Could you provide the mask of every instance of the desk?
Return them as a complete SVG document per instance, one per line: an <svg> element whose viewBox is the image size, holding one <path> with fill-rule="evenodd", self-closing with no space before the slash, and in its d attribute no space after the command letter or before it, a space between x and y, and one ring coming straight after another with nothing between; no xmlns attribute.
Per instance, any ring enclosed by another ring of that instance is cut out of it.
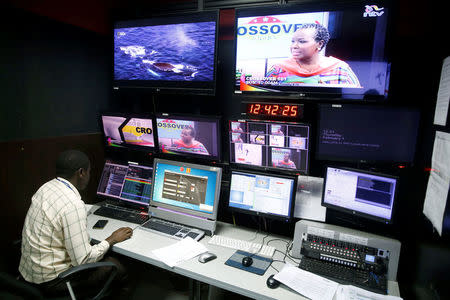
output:
<svg viewBox="0 0 450 300"><path fill-rule="evenodd" d="M147 231L134 224L112 219L108 223L103 229L91 229L98 219L106 219L103 217L91 214L88 217L88 231L91 238L100 241L108 237L112 232L121 227L126 226L134 228L133 237L112 247L112 251L150 264L205 283L227 290L252 298L272 300L281 299L285 300L294 299L308 299L282 285L276 289L271 289L266 286L266 279L277 271L270 267L262 277L258 275L225 265L225 261L237 250L208 244L210 237L206 236L200 240L211 252L217 254L217 259L204 264L198 262L197 258L182 262L173 268L171 268L160 261L152 254L152 250L167 246L178 241L173 239ZM255 235L255 231L231 225L226 223L218 222L215 234L222 235L244 240L251 240ZM389 294L399 296L399 290L397 282L388 281ZM286 243L281 241L274 241L270 245L285 253ZM276 251L273 259L283 260L284 255ZM261 243L265 234L259 233L254 242ZM280 262L273 262L274 267L280 270L284 264ZM265 241L277 238L288 240L284 237L269 235Z"/></svg>

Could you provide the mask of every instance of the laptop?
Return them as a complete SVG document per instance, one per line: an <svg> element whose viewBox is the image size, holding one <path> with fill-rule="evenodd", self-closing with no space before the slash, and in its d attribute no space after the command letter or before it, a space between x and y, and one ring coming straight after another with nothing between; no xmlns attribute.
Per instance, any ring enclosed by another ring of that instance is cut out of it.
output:
<svg viewBox="0 0 450 300"><path fill-rule="evenodd" d="M104 201L101 206L93 214L138 224L141 224L148 220L148 212L149 202L151 198L151 192L153 169L152 167L139 164L135 162L127 162L125 163L108 160L105 163L97 190L97 196Z"/></svg>

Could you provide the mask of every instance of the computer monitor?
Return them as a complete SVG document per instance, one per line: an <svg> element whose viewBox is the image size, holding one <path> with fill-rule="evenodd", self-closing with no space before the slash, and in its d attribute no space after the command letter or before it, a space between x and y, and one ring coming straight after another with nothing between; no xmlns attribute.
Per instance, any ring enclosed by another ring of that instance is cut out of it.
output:
<svg viewBox="0 0 450 300"><path fill-rule="evenodd" d="M398 188L398 178L394 176L366 171L346 168L327 166L325 175L322 201L322 205L326 207L347 213L383 222L387 224L392 222L393 211L395 202L396 192Z"/></svg>
<svg viewBox="0 0 450 300"><path fill-rule="evenodd" d="M215 223L217 216L220 193L222 169L217 167L154 158L154 171L152 193L152 198L150 202L150 212L154 215L176 222L211 231L211 227L215 228Z"/></svg>
<svg viewBox="0 0 450 300"><path fill-rule="evenodd" d="M296 185L296 177L292 176L271 175L259 173L232 170L231 175L229 202L229 208L243 213L257 215L273 219L288 221L291 219L293 212L293 206L295 201Z"/></svg>
<svg viewBox="0 0 450 300"><path fill-rule="evenodd" d="M120 88L148 88L156 92L176 92L202 94L215 94L218 28L218 11L204 11L199 12L170 14L156 16L146 19L138 19L114 22L114 86Z"/></svg>
<svg viewBox="0 0 450 300"><path fill-rule="evenodd" d="M126 148L152 152L156 149L155 144L155 136L153 122L153 118L149 116L120 113L106 113L101 115L104 136L106 145L112 147L128 147Z"/></svg>
<svg viewBox="0 0 450 300"><path fill-rule="evenodd" d="M260 167L294 171L304 174L308 174L310 126L306 124L283 122L271 122L255 120L238 120L229 122L230 154L230 163L249 165Z"/></svg>
<svg viewBox="0 0 450 300"><path fill-rule="evenodd" d="M220 160L221 153L220 132L220 118L211 116L194 116L180 115L164 113L157 116L157 132L160 152L164 154L174 154L184 156L196 157L204 159L215 160Z"/></svg>
<svg viewBox="0 0 450 300"><path fill-rule="evenodd" d="M152 184L153 168L150 166L141 165L135 162L120 163L109 160L105 162L97 190L97 195L108 200L114 200L121 204L127 205L148 207L151 197L151 188Z"/></svg>
<svg viewBox="0 0 450 300"><path fill-rule="evenodd" d="M380 162L391 163L413 163L419 126L420 116L419 110L410 108L392 107L369 105L341 104L321 104L319 108L319 119L316 158L322 160L335 160L370 163Z"/></svg>

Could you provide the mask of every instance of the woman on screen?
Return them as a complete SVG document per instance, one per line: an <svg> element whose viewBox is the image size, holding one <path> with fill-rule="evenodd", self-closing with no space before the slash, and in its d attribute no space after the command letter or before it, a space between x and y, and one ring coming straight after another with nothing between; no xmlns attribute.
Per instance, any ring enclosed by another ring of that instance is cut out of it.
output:
<svg viewBox="0 0 450 300"><path fill-rule="evenodd" d="M341 85L344 87L361 87L358 79L347 63L331 56L327 57L319 53L328 43L330 36L327 28L317 23L308 23L302 25L298 30L293 33L290 49L292 57L276 64L270 68L267 74L267 77L286 78L279 83L291 85L293 83L312 85L322 84L327 85Z"/></svg>
<svg viewBox="0 0 450 300"><path fill-rule="evenodd" d="M193 127L189 126L182 130L179 140L175 140L173 143L177 151L194 153L196 154L209 155L209 154L205 146L200 142L196 140L195 139L195 131Z"/></svg>

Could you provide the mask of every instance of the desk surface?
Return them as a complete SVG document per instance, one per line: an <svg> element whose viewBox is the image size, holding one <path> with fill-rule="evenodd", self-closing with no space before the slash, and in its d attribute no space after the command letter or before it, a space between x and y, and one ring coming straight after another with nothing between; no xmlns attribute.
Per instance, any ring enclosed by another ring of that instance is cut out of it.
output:
<svg viewBox="0 0 450 300"><path fill-rule="evenodd" d="M112 247L113 251L176 273L252 298L263 299L307 299L283 285L275 289L271 289L266 286L266 281L269 276L277 272L271 267L261 276L225 265L225 261L234 254L236 250L208 244L210 237L206 236L199 241L211 252L217 255L217 259L204 264L198 262L197 257L179 264L171 268L160 261L152 254L152 250L167 246L177 242L177 240L147 231L134 224L112 219L108 223L103 229L91 229L98 219L109 219L91 214L88 217L88 230L91 238L100 241L108 237L112 232L121 227L126 226L134 228L133 237ZM225 223L218 222L215 234L227 236L243 240L251 240L255 235L255 231ZM389 294L399 296L399 291L397 282L388 281ZM286 242L277 240L269 244L284 253L286 248ZM265 234L259 232L253 241L260 244ZM273 260L283 260L284 255L276 251ZM270 235L265 241L278 238L288 242L288 238ZM272 265L280 271L284 263L274 261Z"/></svg>

